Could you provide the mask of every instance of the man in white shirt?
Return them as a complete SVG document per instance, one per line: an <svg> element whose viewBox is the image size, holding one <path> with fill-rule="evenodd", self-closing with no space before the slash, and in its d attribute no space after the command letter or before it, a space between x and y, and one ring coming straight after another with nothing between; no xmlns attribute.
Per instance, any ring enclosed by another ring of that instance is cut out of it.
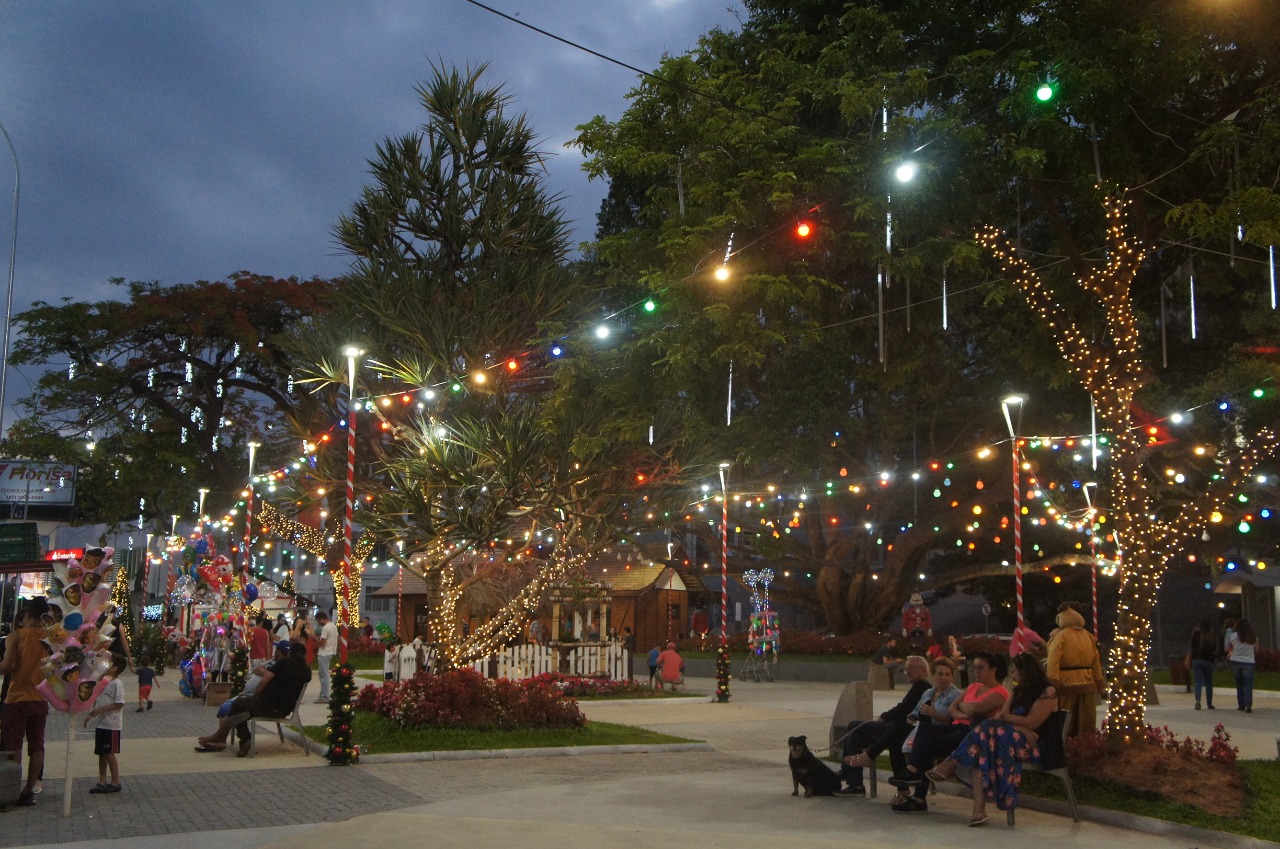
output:
<svg viewBox="0 0 1280 849"><path fill-rule="evenodd" d="M318 638L317 659L319 669L320 685L320 693L315 703L327 703L330 697L331 675L331 667L338 649L339 639L338 629L326 613L321 612L317 614L317 621L320 626Z"/></svg>

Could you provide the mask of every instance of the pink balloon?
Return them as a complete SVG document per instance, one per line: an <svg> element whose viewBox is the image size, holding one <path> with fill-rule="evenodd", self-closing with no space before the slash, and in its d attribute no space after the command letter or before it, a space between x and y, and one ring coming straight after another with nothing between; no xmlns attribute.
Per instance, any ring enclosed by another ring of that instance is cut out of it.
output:
<svg viewBox="0 0 1280 849"><path fill-rule="evenodd" d="M41 694L54 709L63 712L68 712L70 706L68 702L60 697L55 693L48 680L43 680L36 687L37 692Z"/></svg>

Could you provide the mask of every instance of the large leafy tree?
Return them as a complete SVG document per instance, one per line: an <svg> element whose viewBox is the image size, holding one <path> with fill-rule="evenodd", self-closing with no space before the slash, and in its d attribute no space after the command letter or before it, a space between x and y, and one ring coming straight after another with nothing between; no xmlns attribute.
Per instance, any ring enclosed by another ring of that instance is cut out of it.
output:
<svg viewBox="0 0 1280 849"><path fill-rule="evenodd" d="M282 279L240 272L228 280L166 286L153 282L117 282L124 291L123 298L98 302L37 303L14 318L20 332L11 359L14 364L45 367L31 395L18 402L26 417L9 432L5 449L23 456L76 462L80 469L77 515L83 521L123 524L139 519L167 529L170 514L186 515L201 485L213 490L210 509L232 504L245 481L245 443L254 440L284 444L290 431L281 424L307 406L305 395L294 386L287 337L300 333L312 317L322 312L334 286L326 280Z"/></svg>
<svg viewBox="0 0 1280 849"><path fill-rule="evenodd" d="M1249 432L1275 412L1269 396L1247 400L1242 391L1275 374L1260 355L1276 332L1276 313L1266 309L1267 249L1277 236L1277 68L1274 53L1280 10L1265 4L1053 2L750 2L742 33L709 33L692 55L671 59L633 93L633 105L622 121L589 123L580 137L595 173L615 180L595 258L609 271L664 290L706 265L702 260L733 232L743 283L717 303L692 301L681 326L655 336L668 374L684 363L734 363L748 370L745 409L728 433L742 459L761 471L786 462L816 482L848 451L850 476L920 457L1003 432L996 405L1002 387L1034 392L1023 427L1032 432L1085 433L1090 399L1119 447L1112 457L1113 492L1102 491L1103 506L1133 520L1119 538L1133 567L1125 570L1122 666L1131 674L1117 690L1117 733L1131 735L1139 719L1149 611L1160 576L1181 550L1141 507L1185 521L1203 519L1203 483L1234 479L1258 461ZM1131 426L1153 424L1147 410L1187 409L1212 401L1229 409L1229 420L1202 413L1171 437L1135 448ZM910 293L938 296L944 273L951 290L972 290L951 302L953 323L946 334L907 320ZM996 282L976 256L972 233L986 226L1005 256L1021 251L1006 280ZM865 579L856 557L824 563L819 592L832 599ZM788 222L804 214L829 233L801 252L776 237ZM1211 446L1197 472L1167 476L1168 464L1192 443ZM882 174L908 156L920 163L921 177L909 188L894 187ZM1118 239L1101 201L1127 190L1129 224ZM812 528L796 546L830 557L832 535ZM1034 328L1045 308L1041 283L1059 298L1043 335ZM1069 364L1057 363L1049 343L1070 332ZM877 316L881 296L892 309L882 345ZM920 516L916 535L943 523ZM1075 278L1089 285L1051 285L1054 277ZM773 397L785 402L752 422ZM885 241L886 214L892 213L893 243ZM1045 83L1055 92L1042 101L1034 93ZM1148 486L1152 504L1130 497ZM935 442L919 442L923 420ZM899 502L888 515L909 517ZM1013 294L1027 291L1031 310Z"/></svg>

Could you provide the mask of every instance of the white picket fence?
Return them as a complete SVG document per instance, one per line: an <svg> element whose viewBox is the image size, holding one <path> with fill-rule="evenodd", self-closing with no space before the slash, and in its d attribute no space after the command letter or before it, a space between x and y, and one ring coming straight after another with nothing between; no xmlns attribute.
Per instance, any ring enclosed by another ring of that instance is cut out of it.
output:
<svg viewBox="0 0 1280 849"><path fill-rule="evenodd" d="M518 645L509 647L494 656L476 661L471 667L487 678L494 671L494 677L518 680L560 670L561 650L541 645ZM601 645L581 645L567 650L568 674L578 676L590 676L624 680L628 677L628 653L620 643L609 643Z"/></svg>
<svg viewBox="0 0 1280 849"><path fill-rule="evenodd" d="M493 656L475 661L470 667L483 676L501 678L512 680L521 680L545 673L560 671L561 650L546 645L513 645ZM566 651L568 662L568 674L576 676L602 677L617 680L626 680L629 676L629 654L621 643L614 642L600 645L580 645ZM427 669L434 668L434 647L424 647L420 656L411 646L403 646L400 651L396 676L400 680L408 679L419 670L424 662Z"/></svg>

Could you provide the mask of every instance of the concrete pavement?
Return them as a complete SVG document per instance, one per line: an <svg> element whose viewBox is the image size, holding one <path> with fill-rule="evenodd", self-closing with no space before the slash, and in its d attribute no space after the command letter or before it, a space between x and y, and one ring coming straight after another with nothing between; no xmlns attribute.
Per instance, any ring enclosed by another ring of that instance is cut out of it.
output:
<svg viewBox="0 0 1280 849"><path fill-rule="evenodd" d="M995 815L986 829L967 829L968 800L938 794L928 814L907 817L890 812L886 799L791 798L784 739L798 733L823 742L841 684L734 682L732 702L718 705L702 698L583 703L589 719L635 725L710 742L712 751L379 763L333 769L319 756L304 757L299 747L262 734L256 759L193 752L193 737L213 727L213 709L179 698L171 687L161 686L154 711L126 714L122 762L125 792L110 797L87 794L97 775L90 737L78 738L73 765L73 816L60 818L64 730L51 728L46 790L36 807L0 814L0 846L67 846L99 849L169 849L246 849L353 844L362 847L486 847L512 843L529 848L589 844L595 849L664 847L696 840L700 845L788 849L886 845L901 849L944 846L1024 849L1034 843L1097 849L1122 842L1160 849L1244 846L1248 841L1182 833L1155 835L1023 809L1013 830ZM1246 758L1275 757L1280 725L1280 693L1258 693L1253 715L1229 710L1195 712L1189 697L1172 687L1161 689L1162 705L1149 708L1148 722L1204 739L1222 721ZM309 724L324 722L325 706L309 704L303 710ZM893 692L875 694L877 712L897 701ZM713 681L691 678L690 690L710 694Z"/></svg>

